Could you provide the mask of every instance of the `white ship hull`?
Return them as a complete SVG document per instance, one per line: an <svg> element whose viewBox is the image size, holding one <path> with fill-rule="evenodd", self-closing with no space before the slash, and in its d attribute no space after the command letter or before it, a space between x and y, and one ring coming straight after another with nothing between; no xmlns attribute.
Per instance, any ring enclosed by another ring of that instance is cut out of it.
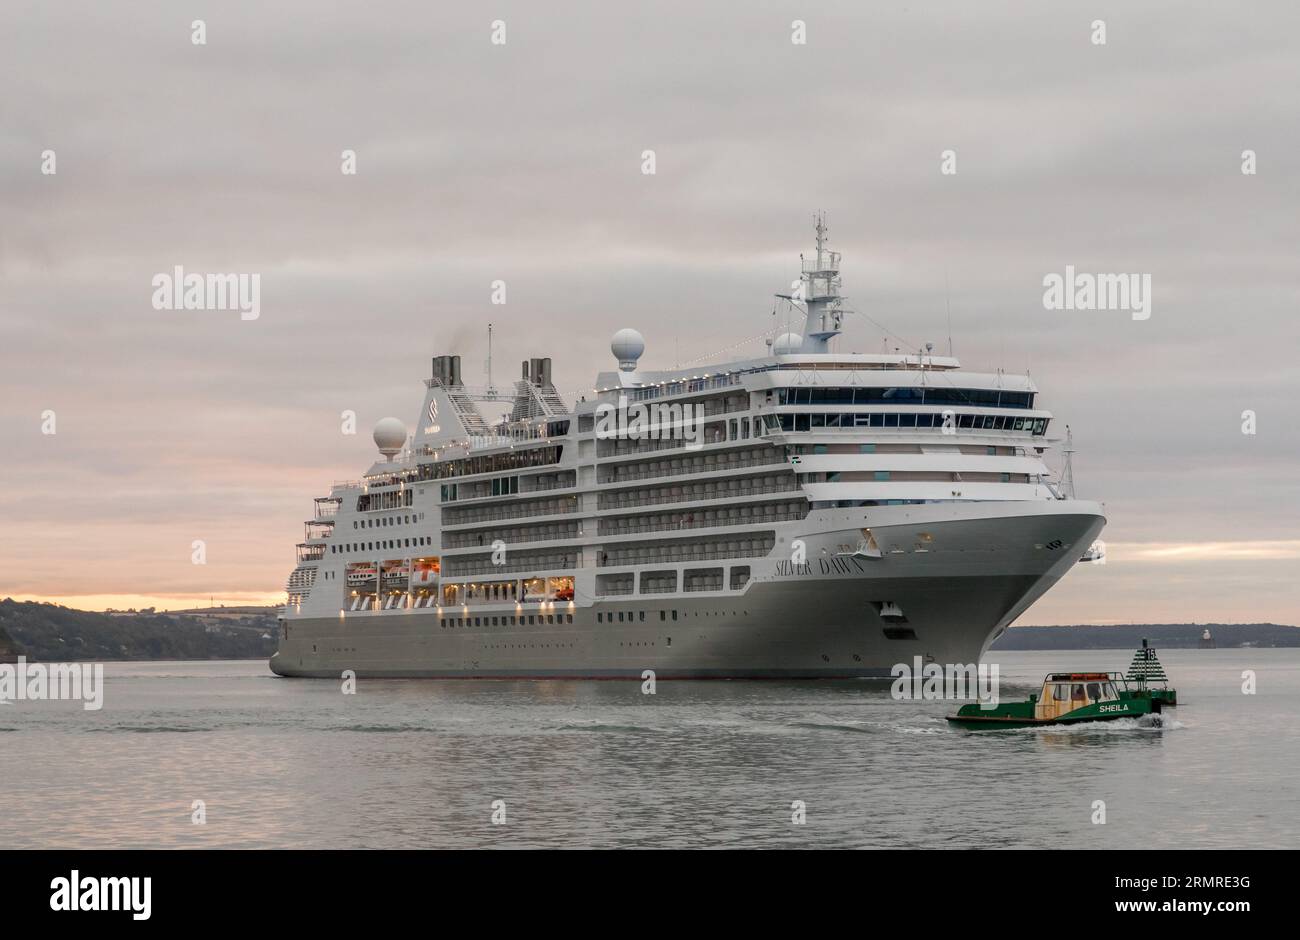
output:
<svg viewBox="0 0 1300 940"><path fill-rule="evenodd" d="M780 527L781 540L768 558L750 562L755 574L744 590L591 598L594 572L579 572L575 604L476 604L468 607L351 613L338 617L296 618L270 665L280 675L338 678L347 669L362 677L551 678L640 678L649 669L660 679L881 677L915 657L946 664L976 663L995 637L1075 564L1106 523L1099 506L1091 502L1059 500L1009 503L953 503L815 512L798 524ZM869 524L880 557L851 553L861 540L863 524ZM561 624L506 625L528 613L547 613ZM806 566L792 563L792 538L805 542ZM448 626L455 619L472 624L477 617L484 625Z"/></svg>

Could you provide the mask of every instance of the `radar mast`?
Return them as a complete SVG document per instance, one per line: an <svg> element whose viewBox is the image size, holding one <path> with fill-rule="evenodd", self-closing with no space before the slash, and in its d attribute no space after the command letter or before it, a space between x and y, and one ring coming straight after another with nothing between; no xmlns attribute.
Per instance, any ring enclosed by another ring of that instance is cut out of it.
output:
<svg viewBox="0 0 1300 940"><path fill-rule="evenodd" d="M829 352L829 341L841 333L844 311L841 307L840 253L827 249L828 238L823 213L816 217L816 251L814 259L802 259L801 292L807 311L807 331L805 335L803 352L811 353Z"/></svg>

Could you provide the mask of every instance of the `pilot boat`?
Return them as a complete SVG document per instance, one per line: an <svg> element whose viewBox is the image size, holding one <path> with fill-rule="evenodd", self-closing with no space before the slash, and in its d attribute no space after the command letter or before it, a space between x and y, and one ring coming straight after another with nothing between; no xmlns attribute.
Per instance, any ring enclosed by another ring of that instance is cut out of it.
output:
<svg viewBox="0 0 1300 940"><path fill-rule="evenodd" d="M1115 672L1072 672L1047 674L1038 695L1030 695L1028 701L1007 703L989 707L977 703L964 705L956 714L947 716L948 722L970 729L982 729L1071 724L1158 715L1166 707L1177 706L1177 691L1169 686L1167 677L1153 647L1144 638L1126 674Z"/></svg>

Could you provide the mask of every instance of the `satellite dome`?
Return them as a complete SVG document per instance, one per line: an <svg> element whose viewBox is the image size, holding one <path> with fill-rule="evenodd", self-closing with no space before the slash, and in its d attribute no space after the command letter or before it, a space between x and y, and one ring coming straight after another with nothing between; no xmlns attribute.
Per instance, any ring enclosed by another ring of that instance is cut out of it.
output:
<svg viewBox="0 0 1300 940"><path fill-rule="evenodd" d="M394 417L386 417L377 422L373 431L373 439L380 452L390 459L404 447L407 437L407 428L401 420Z"/></svg>
<svg viewBox="0 0 1300 940"><path fill-rule="evenodd" d="M645 341L641 334L634 329L626 328L618 331L614 336L611 342L611 351L618 360L620 369L624 371L634 371L637 366L637 361L643 353L645 348Z"/></svg>
<svg viewBox="0 0 1300 940"><path fill-rule="evenodd" d="M790 332L781 335L774 341L773 348L774 355L787 355L800 352L803 344L803 338L799 333Z"/></svg>

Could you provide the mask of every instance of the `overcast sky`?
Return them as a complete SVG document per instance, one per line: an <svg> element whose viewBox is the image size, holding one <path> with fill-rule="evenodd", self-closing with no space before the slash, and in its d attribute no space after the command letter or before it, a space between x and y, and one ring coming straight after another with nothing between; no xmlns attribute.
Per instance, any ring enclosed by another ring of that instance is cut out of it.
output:
<svg viewBox="0 0 1300 940"><path fill-rule="evenodd" d="M481 383L488 320L496 324L496 382L514 379L521 357L551 355L561 389L580 390L612 363L607 339L623 325L643 331L648 369L695 360L770 330L774 291L787 290L812 239L811 212L825 209L852 308L841 350L881 350L880 322L908 343L949 343L968 369L1030 370L1044 406L1075 430L1078 492L1106 503L1108 564L1079 567L1020 622L1300 621L1298 270L1300 10L1294 3L495 3L117 3L5 3L0 17L0 596L55 598L74 606L262 602L279 597L314 497L369 465L373 421L391 413L413 425L432 354L461 353L468 383ZM1150 274L1155 291L1148 321L1122 311L1045 311L1042 279L1072 264L1078 271ZM154 310L151 278L179 264L189 271L261 274L261 313ZM340 434L341 410L357 411L358 434ZM492 280L507 281L507 305L489 304ZM207 542L207 565L191 564L192 540ZM342 150L357 152L356 175L340 172ZM193 19L206 21L206 46L191 43ZM940 173L943 150L956 151L956 175ZM806 21L807 44L790 42L794 19ZM1257 434L1241 433L1244 410L1257 412ZM1242 151L1256 152L1257 174L1242 174ZM642 174L642 150L655 150L656 174ZM490 42L495 18L506 21L506 44ZM56 152L56 174L41 173L44 150ZM44 411L55 411L57 434L42 434ZM1106 45L1093 43L1095 19L1106 21ZM758 338L731 355L761 354Z"/></svg>

